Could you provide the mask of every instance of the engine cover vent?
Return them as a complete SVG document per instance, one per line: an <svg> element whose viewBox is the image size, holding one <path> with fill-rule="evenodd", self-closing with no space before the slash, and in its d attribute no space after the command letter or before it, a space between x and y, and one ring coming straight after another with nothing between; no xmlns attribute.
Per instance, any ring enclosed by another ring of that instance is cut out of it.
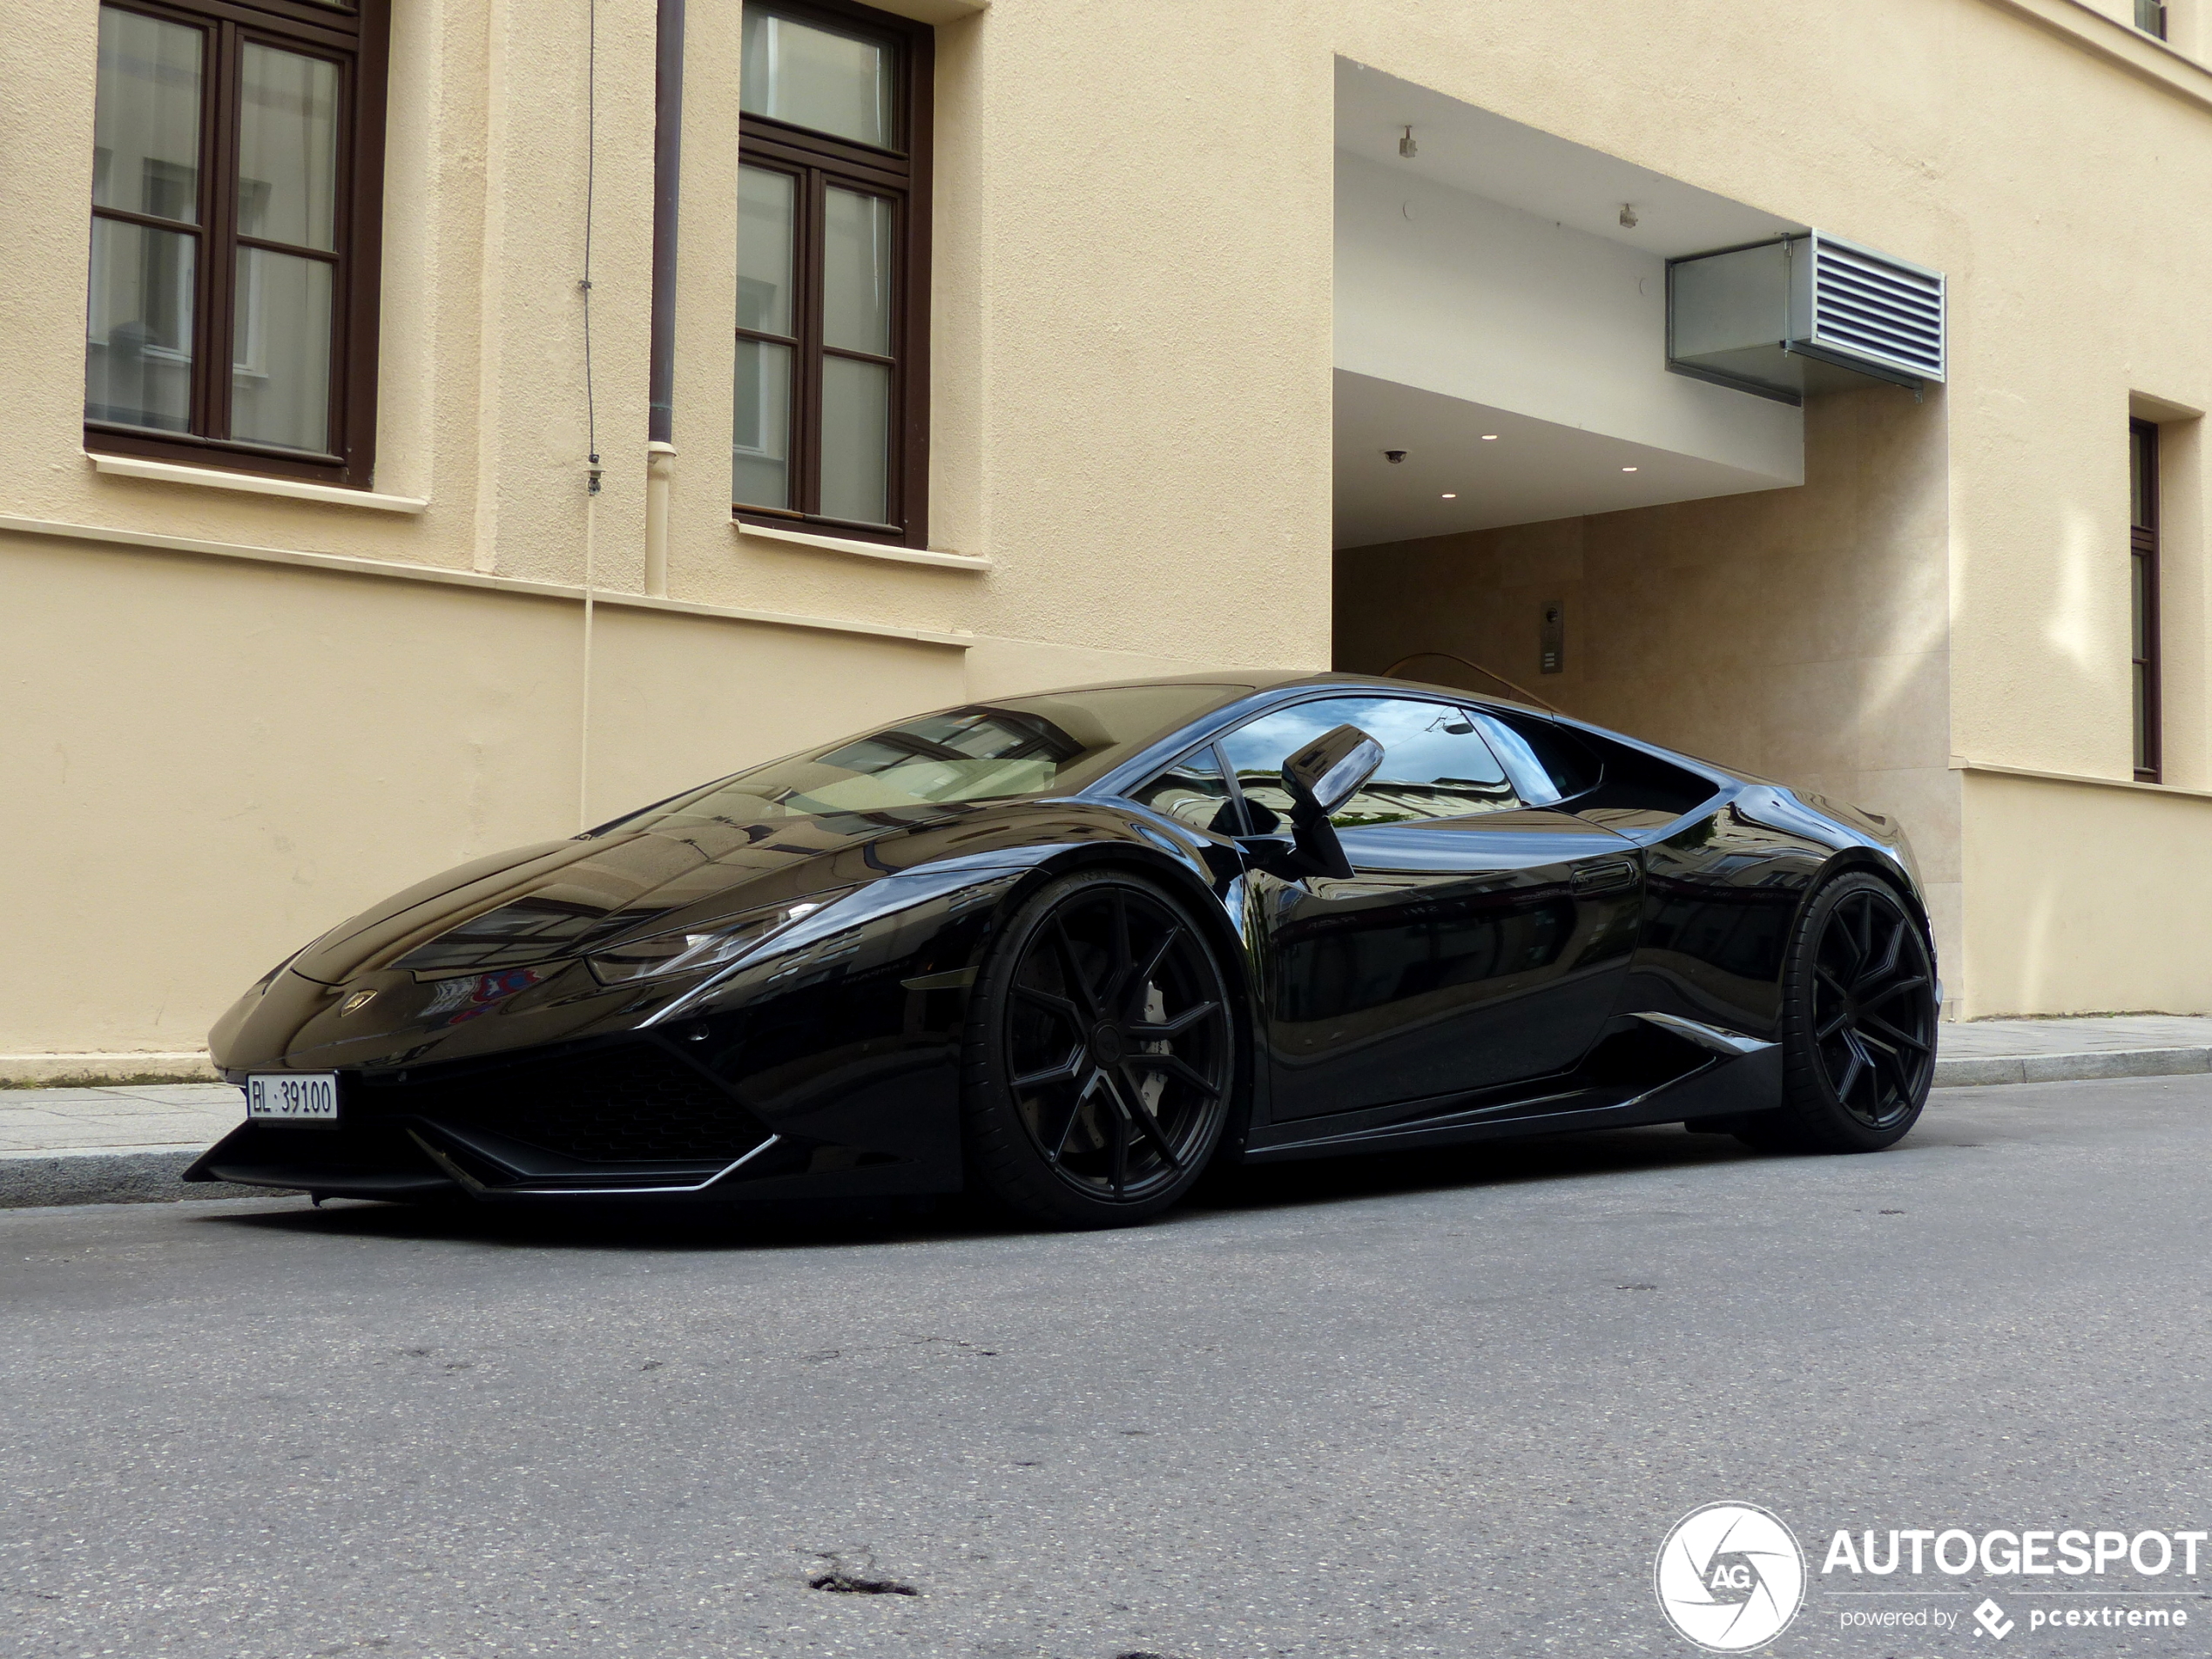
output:
<svg viewBox="0 0 2212 1659"><path fill-rule="evenodd" d="M1751 246L1669 261L1669 368L1788 402L1800 401L1804 393L1851 383L1822 368L1912 386L1946 379L1945 278L1941 273L1815 231Z"/></svg>

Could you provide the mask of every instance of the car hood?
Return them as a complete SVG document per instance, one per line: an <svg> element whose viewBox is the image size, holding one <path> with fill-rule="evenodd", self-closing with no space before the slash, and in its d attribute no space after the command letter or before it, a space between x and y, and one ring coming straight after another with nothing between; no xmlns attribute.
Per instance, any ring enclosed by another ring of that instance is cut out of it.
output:
<svg viewBox="0 0 2212 1659"><path fill-rule="evenodd" d="M552 1042L606 1036L650 1024L703 987L695 977L605 986L579 960L626 937L708 926L761 907L836 894L837 900L775 937L785 948L910 909L1027 868L1072 846L1128 839L1127 814L1071 798L1028 799L782 819L767 826L671 826L624 829L518 849L435 877L340 926L239 999L210 1032L210 1050L226 1076L267 1066L307 1070L441 1063Z"/></svg>
<svg viewBox="0 0 2212 1659"><path fill-rule="evenodd" d="M628 934L832 888L861 885L959 852L957 833L916 840L917 830L954 825L975 808L949 806L789 818L746 826L694 825L607 832L587 838L537 844L467 864L410 888L327 932L289 963L292 972L324 985L341 985L365 972L401 963L440 972L489 969L582 954Z"/></svg>

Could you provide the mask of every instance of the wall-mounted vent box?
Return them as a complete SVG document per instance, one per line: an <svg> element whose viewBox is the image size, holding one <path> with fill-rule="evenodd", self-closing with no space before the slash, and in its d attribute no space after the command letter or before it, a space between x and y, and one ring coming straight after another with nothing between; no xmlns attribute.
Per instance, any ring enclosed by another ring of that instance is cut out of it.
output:
<svg viewBox="0 0 2212 1659"><path fill-rule="evenodd" d="M1669 260L1669 368L1793 404L1805 394L1852 384L1854 376L1867 376L1912 387L1945 379L1945 280L1942 273L1814 231L1765 243Z"/></svg>

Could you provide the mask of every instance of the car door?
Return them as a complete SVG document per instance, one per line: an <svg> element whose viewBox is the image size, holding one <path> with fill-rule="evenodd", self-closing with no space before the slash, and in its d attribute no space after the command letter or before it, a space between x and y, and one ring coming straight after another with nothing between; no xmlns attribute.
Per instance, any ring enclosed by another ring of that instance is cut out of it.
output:
<svg viewBox="0 0 2212 1659"><path fill-rule="evenodd" d="M1622 837L1566 813L1525 804L1467 711L1443 700L1348 695L1307 701L1259 717L1221 740L1255 835L1286 833L1289 802L1279 779L1284 759L1312 738L1343 723L1356 725L1383 744L1382 767L1332 818L1352 876L1300 875L1264 842L1254 860L1249 906L1266 1003L1261 1015L1278 1122L1488 1089L1571 1069L1595 1042L1620 994L1635 942L1642 873L1635 846Z"/></svg>

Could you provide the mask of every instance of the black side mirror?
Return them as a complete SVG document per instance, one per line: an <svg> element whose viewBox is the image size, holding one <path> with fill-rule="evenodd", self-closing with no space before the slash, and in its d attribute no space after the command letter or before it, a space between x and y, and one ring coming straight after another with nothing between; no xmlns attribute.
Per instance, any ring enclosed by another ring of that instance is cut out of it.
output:
<svg viewBox="0 0 2212 1659"><path fill-rule="evenodd" d="M1356 726L1344 724L1324 734L1292 755L1284 764L1281 781L1297 808L1314 811L1325 818L1347 802L1379 770L1385 754L1379 742Z"/></svg>
<svg viewBox="0 0 2212 1659"><path fill-rule="evenodd" d="M1383 761L1384 751L1379 741L1356 726L1345 724L1330 731L1291 755L1284 765L1281 775L1284 787L1292 801L1291 818L1298 854L1314 871L1348 880L1353 873L1329 817L1372 778Z"/></svg>

